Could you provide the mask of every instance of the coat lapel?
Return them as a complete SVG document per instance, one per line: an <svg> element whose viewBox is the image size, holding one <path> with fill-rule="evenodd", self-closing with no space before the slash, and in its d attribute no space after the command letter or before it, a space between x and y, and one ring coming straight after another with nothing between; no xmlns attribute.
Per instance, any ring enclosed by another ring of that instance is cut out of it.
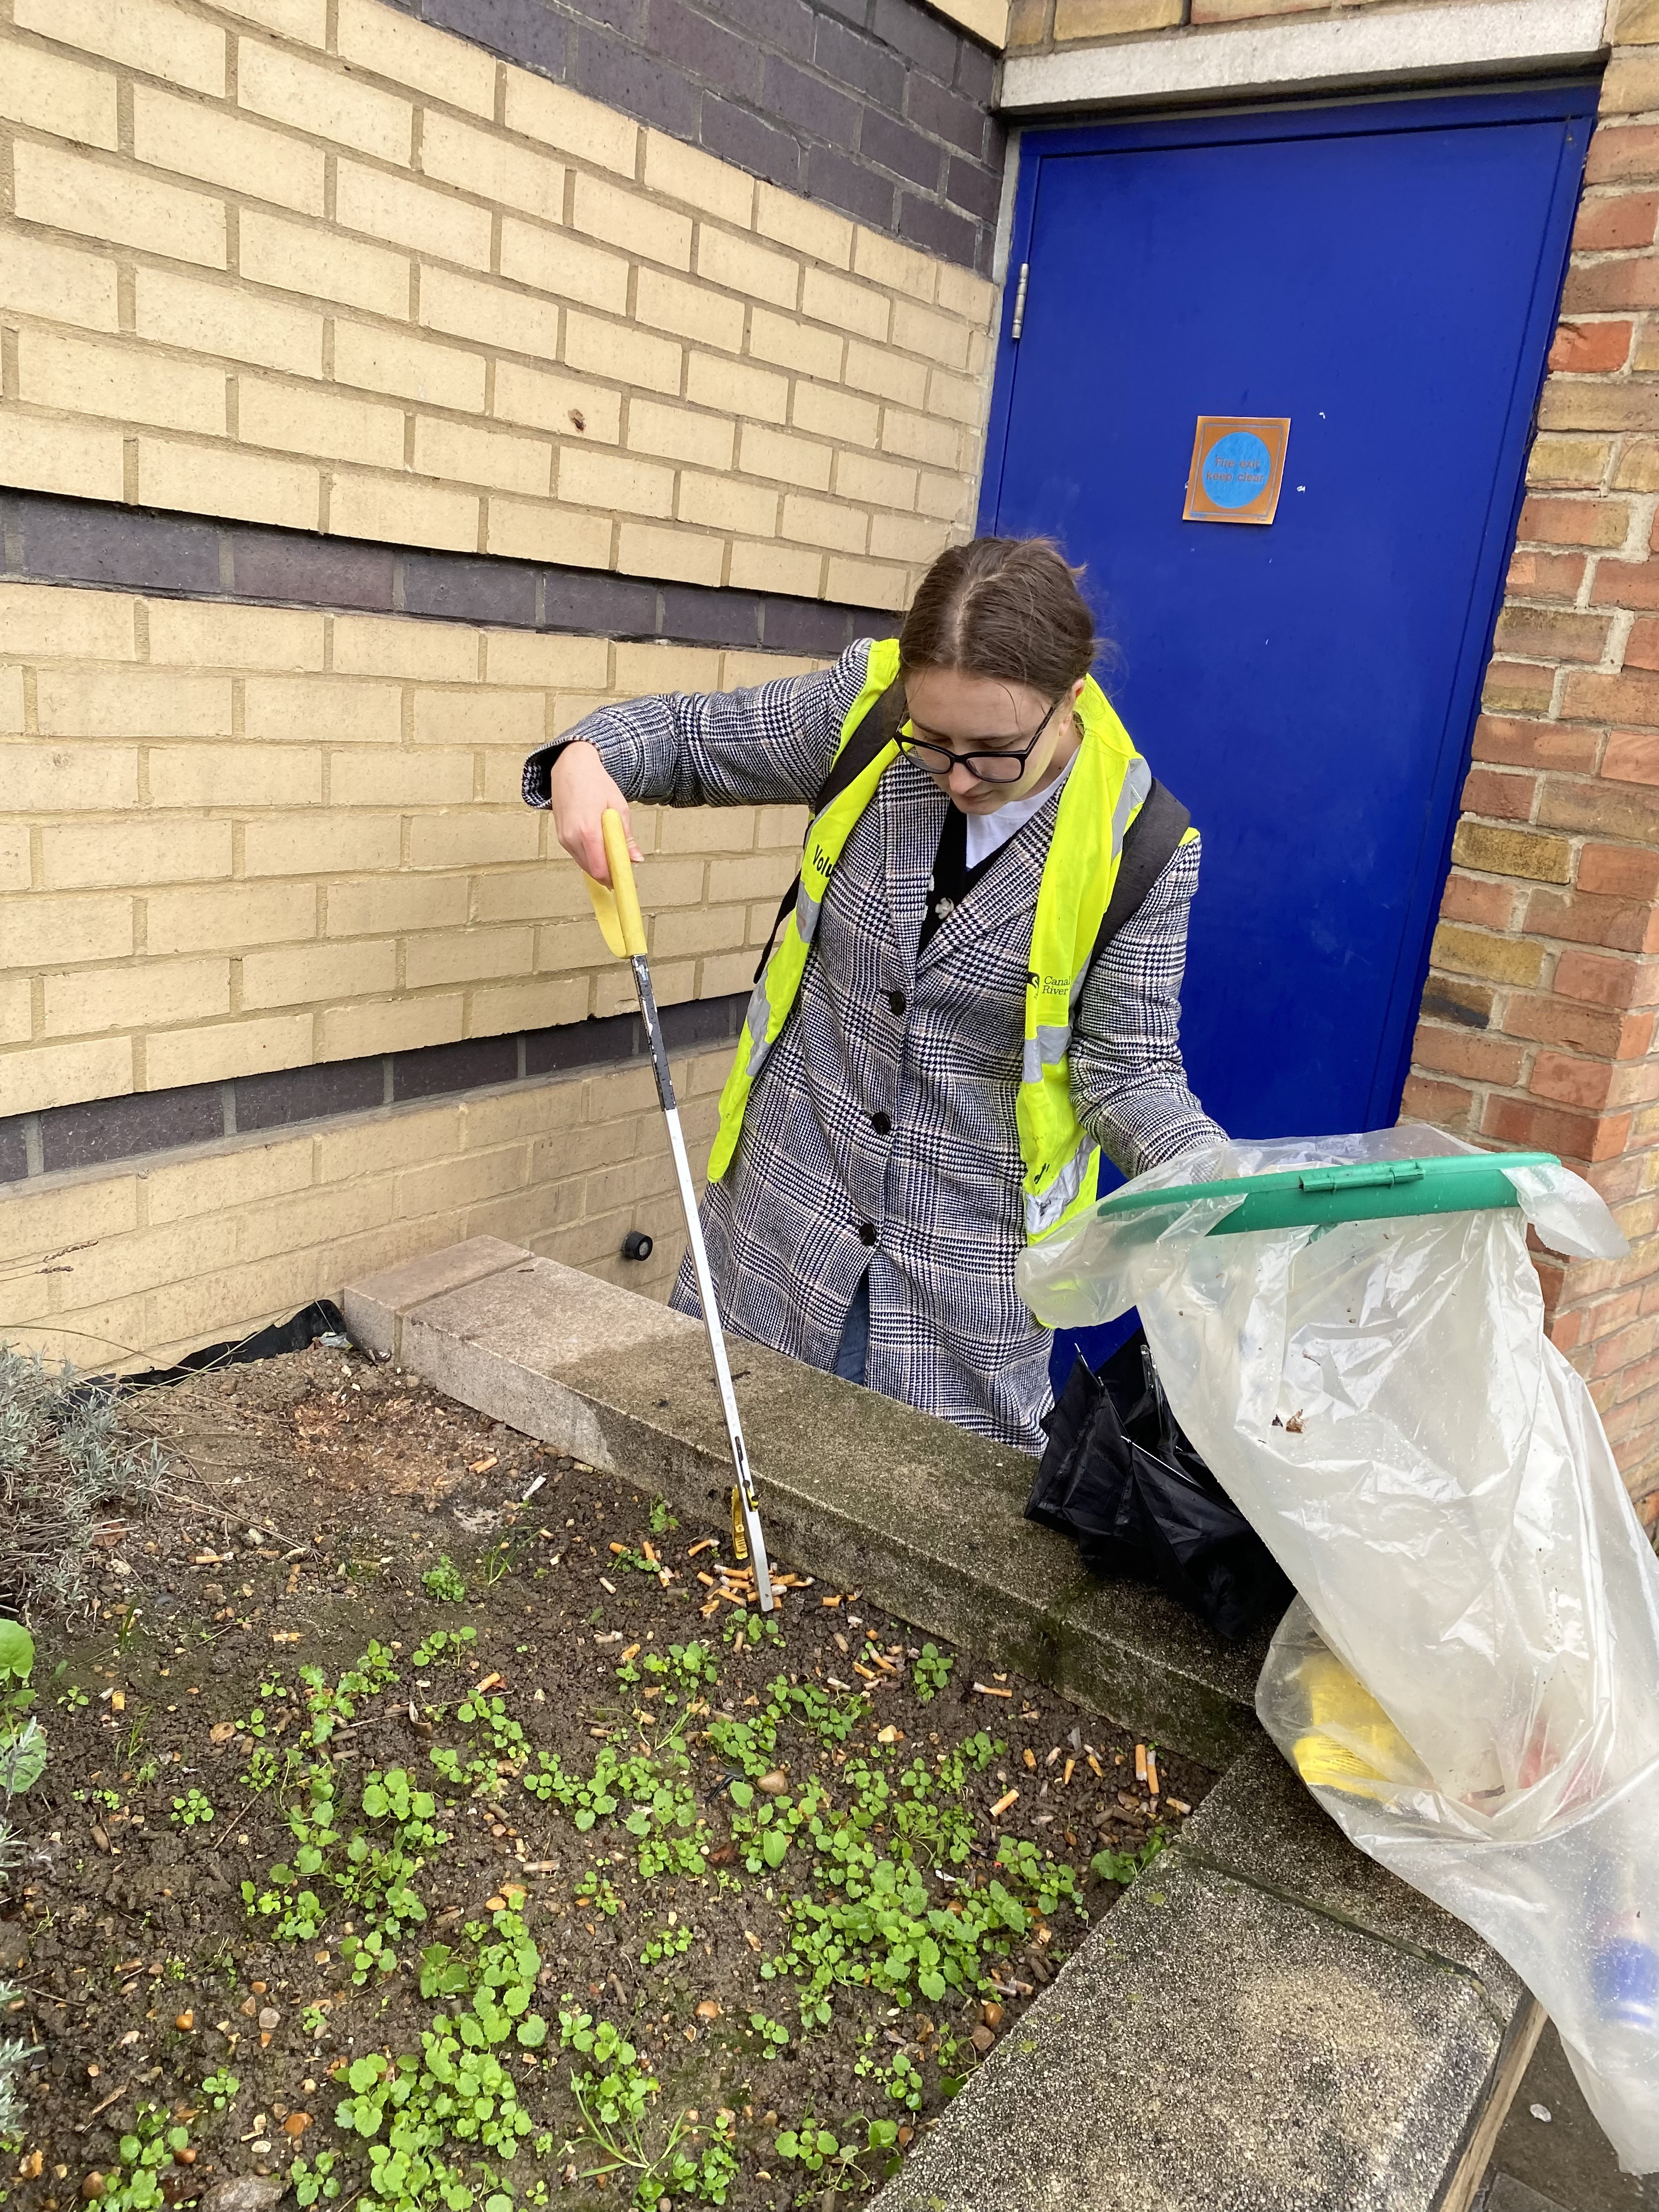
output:
<svg viewBox="0 0 1659 2212"><path fill-rule="evenodd" d="M918 963L918 972L927 972L941 962L951 960L963 946L994 936L1016 916L1024 916L1028 941L1055 818L1055 808L1051 805L1026 822L953 912L942 921Z"/></svg>
<svg viewBox="0 0 1659 2212"><path fill-rule="evenodd" d="M883 775L879 787L887 890L898 967L907 982L914 981L916 950L921 933L930 878L947 803L930 778L910 760L901 757Z"/></svg>

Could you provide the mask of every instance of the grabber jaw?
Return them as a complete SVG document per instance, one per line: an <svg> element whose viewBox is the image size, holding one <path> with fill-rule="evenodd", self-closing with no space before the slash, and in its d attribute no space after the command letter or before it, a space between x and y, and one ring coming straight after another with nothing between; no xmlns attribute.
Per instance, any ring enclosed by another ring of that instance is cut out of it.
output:
<svg viewBox="0 0 1659 2212"><path fill-rule="evenodd" d="M734 1553L738 1561L751 1560L754 1568L757 1601L763 1614L773 1612L775 1606L768 1559L757 1510L745 1498L742 1484L735 1481L731 1491L731 1517Z"/></svg>

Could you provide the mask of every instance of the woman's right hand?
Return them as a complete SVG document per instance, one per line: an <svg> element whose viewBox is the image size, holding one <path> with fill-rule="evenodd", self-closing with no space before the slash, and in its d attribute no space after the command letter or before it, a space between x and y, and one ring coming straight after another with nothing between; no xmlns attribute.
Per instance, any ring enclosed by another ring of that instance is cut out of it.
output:
<svg viewBox="0 0 1659 2212"><path fill-rule="evenodd" d="M628 801L604 765L597 749L586 740L574 740L562 748L553 763L549 779L550 803L557 841L588 876L602 884L610 884L611 876L603 842L602 818L606 810L614 810L621 818L631 859L639 862L644 857L633 838Z"/></svg>

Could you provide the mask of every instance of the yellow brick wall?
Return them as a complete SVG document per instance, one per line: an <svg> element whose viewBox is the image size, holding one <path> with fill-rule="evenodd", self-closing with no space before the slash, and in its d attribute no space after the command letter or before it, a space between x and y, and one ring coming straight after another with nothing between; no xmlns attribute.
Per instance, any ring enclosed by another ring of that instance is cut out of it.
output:
<svg viewBox="0 0 1659 2212"><path fill-rule="evenodd" d="M605 699L759 682L814 665L782 657L484 629L459 623L196 602L58 586L0 584L0 1115L551 1024L632 1009L628 972L605 954L578 872L519 794L524 755ZM641 810L635 815L658 995L665 1004L744 990L798 854L804 817L798 809Z"/></svg>
<svg viewBox="0 0 1659 2212"><path fill-rule="evenodd" d="M416 545L495 553L897 608L936 551L969 528L988 380L993 288L975 276L860 227L371 0L206 6L173 0L14 0L0 42L0 304L6 332L0 408L0 483Z"/></svg>
<svg viewBox="0 0 1659 2212"><path fill-rule="evenodd" d="M662 1297L676 1274L684 1239L662 1120L648 1066L509 1087L350 1118L264 1139L240 1139L137 1168L54 1176L15 1188L0 1209L0 1340L86 1369L146 1369L204 1343L240 1336L373 1270L474 1235L491 1234ZM689 1141L700 1156L712 1135L727 1052L710 1049L674 1062ZM623 1236L636 1226L657 1239L651 1261L637 1266L619 1258Z"/></svg>

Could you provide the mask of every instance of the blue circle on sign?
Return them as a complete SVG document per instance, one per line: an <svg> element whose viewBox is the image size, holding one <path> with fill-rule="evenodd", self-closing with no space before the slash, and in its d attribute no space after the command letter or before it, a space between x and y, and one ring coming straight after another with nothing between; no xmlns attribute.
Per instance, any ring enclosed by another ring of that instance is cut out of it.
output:
<svg viewBox="0 0 1659 2212"><path fill-rule="evenodd" d="M1271 480L1273 464L1270 450L1259 434L1237 430L1221 436L1205 455L1200 477L1205 493L1213 506L1232 509L1248 507L1263 495Z"/></svg>

